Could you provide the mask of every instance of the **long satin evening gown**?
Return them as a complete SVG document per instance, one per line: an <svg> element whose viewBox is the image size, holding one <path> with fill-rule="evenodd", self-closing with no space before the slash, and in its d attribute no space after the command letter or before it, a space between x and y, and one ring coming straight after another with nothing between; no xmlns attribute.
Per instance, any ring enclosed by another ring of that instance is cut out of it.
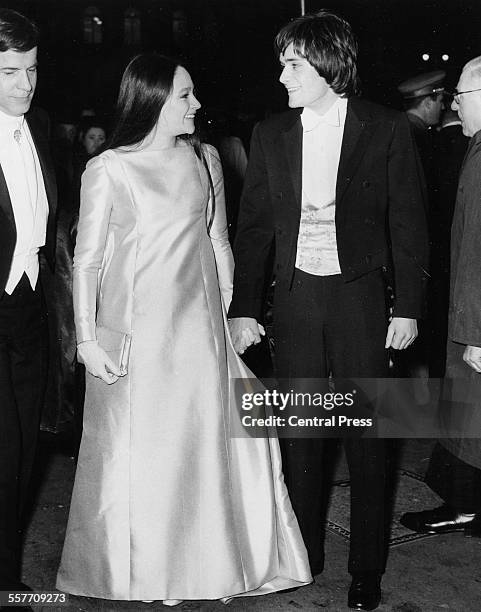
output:
<svg viewBox="0 0 481 612"><path fill-rule="evenodd" d="M90 161L82 180L81 209L74 263L74 301L78 342L95 338L95 323L132 335L128 374L110 386L88 374L83 434L57 588L78 595L118 600L219 599L267 593L311 582L305 547L284 485L277 439L233 438L230 434L232 416L236 411L229 377L253 377L235 354L226 327L225 310L230 300L233 266L226 228L221 168L215 148L204 147L216 194L214 220L209 236L207 224L212 208L207 173L191 146L184 143L168 150L108 151Z"/></svg>

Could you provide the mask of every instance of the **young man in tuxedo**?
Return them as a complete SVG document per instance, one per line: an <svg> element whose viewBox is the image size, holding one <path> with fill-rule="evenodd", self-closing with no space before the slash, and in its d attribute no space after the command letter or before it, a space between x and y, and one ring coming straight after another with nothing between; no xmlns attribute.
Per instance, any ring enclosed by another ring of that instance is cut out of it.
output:
<svg viewBox="0 0 481 612"><path fill-rule="evenodd" d="M45 359L46 325L40 280L39 252L43 251L52 266L54 253L54 214L56 202L56 186L48 151L46 115L30 109L37 81L37 27L23 15L8 9L0 9L0 591L25 591L25 586L20 581L21 520L34 458L39 424L39 416L46 369Z"/></svg>
<svg viewBox="0 0 481 612"><path fill-rule="evenodd" d="M417 338L417 318L421 316L427 261L427 240L421 168L405 115L357 98L357 45L348 23L329 11L297 19L285 26L275 38L281 65L280 82L286 87L290 110L260 123L254 130L234 249L236 263L233 298L229 313L231 334L237 351L242 354L250 344L260 342L262 297L271 245L275 243L275 267L274 330L276 374L301 391L303 378L388 377L388 349L403 350ZM385 450L383 440L349 438L344 441L351 478L351 537L349 572L353 575L347 603L354 609L371 610L378 606L381 596L380 583L385 564ZM283 463L288 489L310 557L313 575L322 571L324 562L321 491L323 477L322 438L283 440ZM394 310L389 320L384 276L389 275L395 291Z"/></svg>

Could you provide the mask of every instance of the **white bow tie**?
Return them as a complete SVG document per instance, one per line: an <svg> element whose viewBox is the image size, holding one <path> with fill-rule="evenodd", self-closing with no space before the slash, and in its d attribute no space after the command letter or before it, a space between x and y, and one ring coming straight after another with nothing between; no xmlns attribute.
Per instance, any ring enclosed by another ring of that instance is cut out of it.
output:
<svg viewBox="0 0 481 612"><path fill-rule="evenodd" d="M333 108L328 110L328 112L323 115L319 115L306 107L301 114L301 121L304 132L313 130L321 123L337 127L340 126L340 114L338 105L336 104Z"/></svg>

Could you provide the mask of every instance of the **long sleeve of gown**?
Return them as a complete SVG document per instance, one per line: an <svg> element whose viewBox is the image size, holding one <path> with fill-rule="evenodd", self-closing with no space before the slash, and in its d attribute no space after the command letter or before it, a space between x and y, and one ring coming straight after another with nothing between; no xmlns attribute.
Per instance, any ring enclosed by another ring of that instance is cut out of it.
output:
<svg viewBox="0 0 481 612"><path fill-rule="evenodd" d="M210 234L211 241L213 246L220 288L222 297L226 311L228 310L232 297L233 283L234 261L228 237L228 233L225 204L224 185L222 167L218 153L214 147L206 144L205 149L206 157L214 188L215 202L215 209ZM212 213L213 204L211 195L209 200L208 215Z"/></svg>
<svg viewBox="0 0 481 612"><path fill-rule="evenodd" d="M105 165L105 160L101 157L96 157L89 162L82 177L79 219L73 266L73 295L75 324L78 343L96 339L95 327L97 302L97 289L99 274L104 256L109 221L112 208L112 194L111 185Z"/></svg>

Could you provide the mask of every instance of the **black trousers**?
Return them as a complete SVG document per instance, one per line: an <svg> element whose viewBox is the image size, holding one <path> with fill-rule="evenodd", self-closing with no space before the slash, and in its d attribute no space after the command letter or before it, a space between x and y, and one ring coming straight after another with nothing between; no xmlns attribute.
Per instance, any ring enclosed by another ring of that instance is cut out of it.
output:
<svg viewBox="0 0 481 612"><path fill-rule="evenodd" d="M21 518L27 496L27 491L35 454L39 424L40 409L46 370L46 348L45 319L40 284L33 291L25 274L12 294L3 293L0 299L0 591L14 587L20 581Z"/></svg>
<svg viewBox="0 0 481 612"><path fill-rule="evenodd" d="M429 487L434 491L450 506L459 512L481 514L481 470L459 459L440 444L438 442L433 450L425 480Z"/></svg>
<svg viewBox="0 0 481 612"><path fill-rule="evenodd" d="M339 275L323 277L315 276L296 270L291 290L280 285L276 289L274 313L275 365L278 378L287 379L289 388L301 390L304 383L297 378L327 378L330 373L337 378L362 377L388 377L388 352L384 349L387 327L387 306L384 279L380 269L346 284ZM386 454L384 440L351 438L343 440L350 472L351 484L351 540L348 569L351 574L366 571L384 572L386 555L385 518ZM323 461L324 439L281 439L284 472L289 493L308 552L313 574L322 571L324 563L323 540L323 492L326 475Z"/></svg>

